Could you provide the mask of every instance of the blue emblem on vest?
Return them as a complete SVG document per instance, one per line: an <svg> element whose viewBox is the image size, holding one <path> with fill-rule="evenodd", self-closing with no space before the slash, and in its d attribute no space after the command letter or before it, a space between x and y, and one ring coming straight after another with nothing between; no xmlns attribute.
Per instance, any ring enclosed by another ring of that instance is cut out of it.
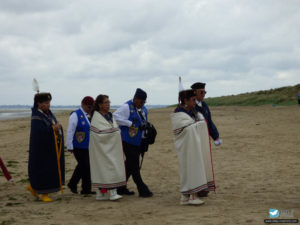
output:
<svg viewBox="0 0 300 225"><path fill-rule="evenodd" d="M125 103L128 104L130 112L130 115L128 119L129 120L134 122L132 126L130 127L124 126L120 126L122 140L130 144L138 146L140 145L142 138L142 132L139 127L140 127L142 120L138 114L138 113L133 104L133 101L131 100ZM145 114L145 118L147 121L147 109L143 105L142 110Z"/></svg>
<svg viewBox="0 0 300 225"><path fill-rule="evenodd" d="M75 111L76 115L77 113L78 121L74 136L73 137L73 144L74 148L87 149L88 149L89 145L89 139L90 125L86 118L81 109L79 109Z"/></svg>

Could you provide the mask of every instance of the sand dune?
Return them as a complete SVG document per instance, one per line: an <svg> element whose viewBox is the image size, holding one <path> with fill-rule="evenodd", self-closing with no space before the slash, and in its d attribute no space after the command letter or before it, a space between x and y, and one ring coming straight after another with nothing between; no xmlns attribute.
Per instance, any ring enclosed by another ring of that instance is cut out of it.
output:
<svg viewBox="0 0 300 225"><path fill-rule="evenodd" d="M294 218L300 218L300 107L295 106L285 107L259 106L261 107L219 107L211 108L213 117L223 139L223 145L219 147L212 146L215 175L217 188L216 193L210 193L208 198L204 198L205 204L201 206L179 206L179 168L176 154L173 145L173 137L170 120L171 109L158 109L150 110L150 120L156 127L158 131L157 142L149 150L145 156L142 172L145 181L154 193L152 198L143 199L136 196L126 196L118 202L102 201L96 201L94 197L85 197L73 194L65 187L63 196L59 193L50 195L55 201L51 203L44 203L36 200L25 190L28 183L27 176L28 148L30 124L29 118L23 119L0 121L0 155L5 162L15 181L11 183L7 182L4 177L0 175L0 225L17 224L81 225L88 224L128 225L151 224L203 224L207 225L226 224L264 224L264 219L269 218L269 208L294 210ZM69 180L76 163L74 157L66 152L66 180ZM67 128L68 112L57 116L65 129ZM131 178L128 184L130 189L137 190Z"/></svg>

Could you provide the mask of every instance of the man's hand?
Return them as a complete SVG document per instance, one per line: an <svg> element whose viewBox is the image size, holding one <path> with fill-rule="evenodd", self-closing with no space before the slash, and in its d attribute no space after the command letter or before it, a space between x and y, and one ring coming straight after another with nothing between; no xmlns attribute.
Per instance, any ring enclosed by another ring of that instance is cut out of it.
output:
<svg viewBox="0 0 300 225"><path fill-rule="evenodd" d="M132 122L132 125L130 126L134 127L138 127L136 125L139 121L136 119L135 118Z"/></svg>
<svg viewBox="0 0 300 225"><path fill-rule="evenodd" d="M62 126L58 123L54 125L53 126L56 134L58 135L60 130Z"/></svg>
<svg viewBox="0 0 300 225"><path fill-rule="evenodd" d="M222 144L223 143L222 139L219 138L215 140L214 143L217 147L218 146Z"/></svg>
<svg viewBox="0 0 300 225"><path fill-rule="evenodd" d="M140 129L143 130L141 131L146 130L147 126L147 122L142 122L140 126Z"/></svg>

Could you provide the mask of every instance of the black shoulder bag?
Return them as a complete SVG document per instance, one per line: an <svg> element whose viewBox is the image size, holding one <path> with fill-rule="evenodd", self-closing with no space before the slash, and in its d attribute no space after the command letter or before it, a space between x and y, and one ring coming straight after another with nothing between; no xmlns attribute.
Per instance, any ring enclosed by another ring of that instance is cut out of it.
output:
<svg viewBox="0 0 300 225"><path fill-rule="evenodd" d="M141 148L141 154L142 158L140 166L140 170L141 169L145 152L149 151L148 150L149 144L154 144L157 133L156 129L155 129L154 125L147 121L145 119L141 111L138 111L138 113L142 120L142 123L140 127L141 130L144 131L144 138L142 139Z"/></svg>

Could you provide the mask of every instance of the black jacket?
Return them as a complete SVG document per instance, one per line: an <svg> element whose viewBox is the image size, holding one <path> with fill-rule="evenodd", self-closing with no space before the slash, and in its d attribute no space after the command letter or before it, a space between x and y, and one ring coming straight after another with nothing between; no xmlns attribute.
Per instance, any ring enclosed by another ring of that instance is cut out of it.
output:
<svg viewBox="0 0 300 225"><path fill-rule="evenodd" d="M211 114L208 106L203 100L202 103L202 107L201 107L196 104L196 107L195 107L198 112L202 113L205 118L207 122L210 136L215 140L219 138L219 133L216 127L211 118Z"/></svg>

